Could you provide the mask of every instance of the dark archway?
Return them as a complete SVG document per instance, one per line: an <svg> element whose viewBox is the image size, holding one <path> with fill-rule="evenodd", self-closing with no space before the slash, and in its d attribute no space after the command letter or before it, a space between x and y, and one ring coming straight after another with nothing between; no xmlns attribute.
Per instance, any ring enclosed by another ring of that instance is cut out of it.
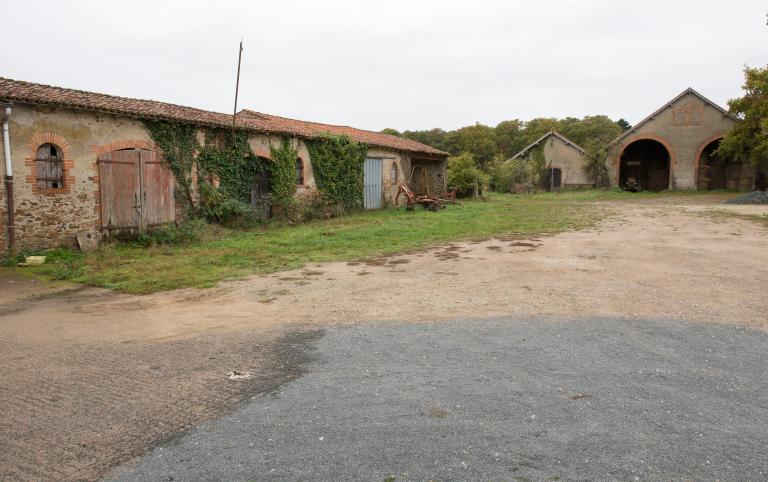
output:
<svg viewBox="0 0 768 482"><path fill-rule="evenodd" d="M715 151L720 145L721 139L716 139L707 144L701 151L698 166L698 175L697 188L701 190L729 189L733 190L744 189L749 189L750 186L744 185L745 180L751 182L750 176L744 172L742 163L734 160L715 155Z"/></svg>
<svg viewBox="0 0 768 482"><path fill-rule="evenodd" d="M642 139L633 142L624 149L620 158L620 168L619 185L624 189L640 190L661 191L669 188L670 170L670 154L664 145L653 139Z"/></svg>

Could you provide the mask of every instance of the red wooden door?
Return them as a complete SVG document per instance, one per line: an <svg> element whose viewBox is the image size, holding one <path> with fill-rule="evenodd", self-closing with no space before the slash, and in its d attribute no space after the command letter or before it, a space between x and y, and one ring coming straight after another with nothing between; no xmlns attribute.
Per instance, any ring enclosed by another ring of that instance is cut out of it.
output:
<svg viewBox="0 0 768 482"><path fill-rule="evenodd" d="M139 228L141 217L140 190L140 150L129 149L109 152L98 157L99 176L101 191L101 212L102 228L110 230L131 230Z"/></svg>
<svg viewBox="0 0 768 482"><path fill-rule="evenodd" d="M175 220L174 177L170 170L163 166L154 151L141 150L141 159L143 191L142 196L142 220L144 224L143 228L155 226Z"/></svg>
<svg viewBox="0 0 768 482"><path fill-rule="evenodd" d="M171 172L161 164L155 152L143 149L127 149L114 151L101 155L98 160L101 190L101 202L102 228L112 231L127 230L137 230L142 233L146 228L175 221L174 178Z"/></svg>

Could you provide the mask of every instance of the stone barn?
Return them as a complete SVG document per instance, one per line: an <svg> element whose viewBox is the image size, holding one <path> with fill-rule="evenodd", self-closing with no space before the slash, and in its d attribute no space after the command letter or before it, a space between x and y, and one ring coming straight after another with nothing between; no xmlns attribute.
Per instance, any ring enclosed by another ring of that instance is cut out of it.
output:
<svg viewBox="0 0 768 482"><path fill-rule="evenodd" d="M620 136L609 145L607 165L612 186L624 187L637 184L641 190L659 191L669 189L693 190L730 189L747 190L752 189L756 174L766 166L754 167L743 165L739 162L715 158L712 154L726 134L737 121L724 109L692 89L688 88Z"/></svg>
<svg viewBox="0 0 768 482"><path fill-rule="evenodd" d="M555 131L550 131L517 153L512 159L528 158L534 154L536 148L541 149L547 169L546 189L551 190L592 187L594 182L587 177L584 168L587 162L586 153L584 149L563 135Z"/></svg>
<svg viewBox="0 0 768 482"><path fill-rule="evenodd" d="M0 252L40 249L63 245L74 246L78 235L99 237L114 230L140 230L179 220L177 183L163 161L163 154L153 142L145 126L145 120L163 120L191 125L196 129L198 139L204 139L207 129L231 129L233 119L230 115L160 102L127 98L0 78L0 103L3 125L1 173L5 181L0 189ZM270 147L287 138L297 148L296 181L299 192L316 187L307 141L325 133L344 135L370 146L365 163L364 206L371 209L395 202L398 185L410 183L414 166L425 166L431 190L444 192L446 188L446 153L423 144L399 137L349 127L307 122L244 110L236 115L236 128L247 133L252 154L268 161L271 154ZM259 191L260 181L255 179L252 194Z"/></svg>

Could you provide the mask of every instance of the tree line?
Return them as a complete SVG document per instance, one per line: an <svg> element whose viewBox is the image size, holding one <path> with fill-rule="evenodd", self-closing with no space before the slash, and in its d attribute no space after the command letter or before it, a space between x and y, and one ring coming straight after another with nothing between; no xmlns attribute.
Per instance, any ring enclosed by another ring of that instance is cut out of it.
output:
<svg viewBox="0 0 768 482"><path fill-rule="evenodd" d="M486 171L496 159L509 159L543 135L554 129L585 149L595 145L605 145L631 127L623 118L615 121L604 115L595 115L582 118L567 117L562 119L552 118L536 118L529 121L522 121L518 119L502 121L494 127L479 123L449 131L438 128L426 130L408 130L401 132L391 128L384 129L382 132L411 139L447 152L454 156L467 152L472 154L481 170Z"/></svg>
<svg viewBox="0 0 768 482"><path fill-rule="evenodd" d="M381 132L414 140L447 152L452 155L449 161L450 176L454 186L466 192L486 186L496 190L508 190L511 184L520 181L535 184L541 177L541 166L513 166L509 159L553 129L585 149L589 158L594 158L598 166L604 155L604 149L607 144L632 126L622 118L615 121L604 115L593 115L580 119L571 117L561 118L537 118L527 121L517 119L503 121L493 127L478 123L449 131L438 128L426 130L408 130L401 132L389 127ZM596 184L600 183L600 173L595 174Z"/></svg>

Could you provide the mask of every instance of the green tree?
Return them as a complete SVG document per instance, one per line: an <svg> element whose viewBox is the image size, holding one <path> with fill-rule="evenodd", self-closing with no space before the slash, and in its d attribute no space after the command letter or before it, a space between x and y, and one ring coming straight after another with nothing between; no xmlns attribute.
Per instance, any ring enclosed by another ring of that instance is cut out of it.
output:
<svg viewBox="0 0 768 482"><path fill-rule="evenodd" d="M472 153L477 163L478 168L486 172L490 169L493 160L498 150L496 142L496 136L493 128L477 123L475 125L464 127L448 133L446 140L446 146L451 154L456 155L460 153L467 152Z"/></svg>
<svg viewBox="0 0 768 482"><path fill-rule="evenodd" d="M610 186L610 182L608 174L607 163L606 163L608 154L607 149L607 144L595 139L591 139L583 146L586 152L587 162L584 168L585 173L593 182L594 187L604 188Z"/></svg>
<svg viewBox="0 0 768 482"><path fill-rule="evenodd" d="M560 120L553 118L535 118L526 122L523 134L523 147L527 146L545 134L553 130L558 130L560 127Z"/></svg>
<svg viewBox="0 0 768 482"><path fill-rule="evenodd" d="M517 119L500 122L494 129L496 137L497 149L500 154L506 159L510 158L516 154L526 146L525 141L523 138L524 123Z"/></svg>
<svg viewBox="0 0 768 482"><path fill-rule="evenodd" d="M469 152L464 152L462 154L448 158L448 185L450 189L455 189L459 195L481 194L487 185L489 180L487 175L481 171L478 167L473 154Z"/></svg>
<svg viewBox="0 0 768 482"><path fill-rule="evenodd" d="M575 122L569 122L566 118L564 125L560 128L560 132L569 139L585 148L587 144L594 143L605 145L620 135L623 131L622 127L603 114L594 116L587 116L580 120L576 119Z"/></svg>
<svg viewBox="0 0 768 482"><path fill-rule="evenodd" d="M631 129L632 125L627 121L623 118L621 118L615 122L620 127L621 127L623 131L627 131L627 130Z"/></svg>
<svg viewBox="0 0 768 482"><path fill-rule="evenodd" d="M418 131L410 131L406 130L402 134L403 137L419 142L444 151L448 151L446 144L446 138L448 133L444 130L439 128L434 128L434 129Z"/></svg>
<svg viewBox="0 0 768 482"><path fill-rule="evenodd" d="M391 128L386 128L381 131L381 133L401 137L402 135L398 130Z"/></svg>
<svg viewBox="0 0 768 482"><path fill-rule="evenodd" d="M745 77L745 83L742 88L746 92L742 98L733 99L728 102L729 112L740 120L721 142L715 154L728 159L735 159L752 165L756 165L768 158L768 65L764 68L754 68L746 67L744 71Z"/></svg>

